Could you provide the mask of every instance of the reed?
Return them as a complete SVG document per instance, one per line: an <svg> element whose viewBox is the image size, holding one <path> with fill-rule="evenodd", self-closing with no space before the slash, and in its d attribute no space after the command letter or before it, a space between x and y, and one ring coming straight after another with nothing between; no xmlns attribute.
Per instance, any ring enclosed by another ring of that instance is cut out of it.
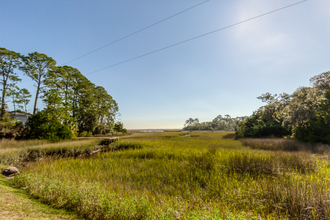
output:
<svg viewBox="0 0 330 220"><path fill-rule="evenodd" d="M221 138L226 132L192 132L199 137L191 137L176 135L172 133L152 135L144 135L137 138L130 137L120 141L120 145L128 147L106 153L100 154L90 158L67 158L54 161L50 160L45 160L32 164L24 170L23 174L14 178L11 183L13 186L26 189L30 194L56 207L62 207L73 210L88 219L326 219L330 218L329 203L330 199L329 162L314 156L307 152L303 153L277 152L262 152L243 147L240 141ZM170 138L165 136L176 136Z"/></svg>

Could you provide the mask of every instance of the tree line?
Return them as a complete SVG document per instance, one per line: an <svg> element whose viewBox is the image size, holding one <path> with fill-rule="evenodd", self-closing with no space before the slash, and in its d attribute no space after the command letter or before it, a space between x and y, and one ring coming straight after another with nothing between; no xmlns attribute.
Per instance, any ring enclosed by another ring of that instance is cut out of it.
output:
<svg viewBox="0 0 330 220"><path fill-rule="evenodd" d="M123 127L121 126L114 126L115 122L115 117L118 112L118 105L111 95L101 86L97 86L91 82L76 68L69 66L57 66L56 62L53 58L41 53L36 52L30 53L26 56L14 51L7 50L6 48L0 48L0 73L2 77L1 82L2 85L1 90L2 94L1 101L1 120L4 121L6 113L5 108L9 97L12 102L15 110L16 107L26 112L26 105L29 103L31 96L30 92L25 88L19 88L17 84L21 79L18 72L22 73L35 82L36 90L33 111L33 116L29 118L26 131L26 135L35 138L39 138L45 135L45 130L49 130L49 136L59 136L69 132L79 134L86 132L97 134L105 134L111 132L114 127ZM37 111L37 103L41 100L45 104L45 108L41 111ZM53 131L57 129L57 132Z"/></svg>
<svg viewBox="0 0 330 220"><path fill-rule="evenodd" d="M239 127L236 133L239 135L246 137L262 137L272 135L280 137L284 136L306 142L315 143L325 143L330 144L330 71L313 76L310 80L310 87L299 87L296 91L291 94L286 93L276 94L266 93L258 97L256 97L267 104L261 107L245 120L239 123Z"/></svg>
<svg viewBox="0 0 330 220"><path fill-rule="evenodd" d="M213 121L205 122L199 122L199 118L192 119L194 118L190 118L187 120L185 122L183 130L236 130L239 122L244 120L248 117L239 117L233 118L229 115L228 114L224 116L220 115L219 115L212 120Z"/></svg>

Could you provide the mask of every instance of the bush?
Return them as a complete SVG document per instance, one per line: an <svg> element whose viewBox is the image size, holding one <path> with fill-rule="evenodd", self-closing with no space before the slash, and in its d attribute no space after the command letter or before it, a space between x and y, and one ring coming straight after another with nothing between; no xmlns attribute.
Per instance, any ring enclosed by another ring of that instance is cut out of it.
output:
<svg viewBox="0 0 330 220"><path fill-rule="evenodd" d="M29 117L28 121L24 130L24 138L29 139L45 139L50 140L55 142L56 141L67 139L71 139L73 135L71 130L65 125L61 124L61 121L57 119L57 117L52 114L47 113L43 111L41 111Z"/></svg>
<svg viewBox="0 0 330 220"><path fill-rule="evenodd" d="M99 123L95 128L94 133L93 131L93 135L104 134L102 135L108 134L112 131L111 127L105 124L101 123Z"/></svg>
<svg viewBox="0 0 330 220"><path fill-rule="evenodd" d="M20 138L22 134L23 126L22 122L18 122L14 123L2 121L1 123L0 121L0 139L4 138L11 139L13 138L18 139Z"/></svg>
<svg viewBox="0 0 330 220"><path fill-rule="evenodd" d="M296 131L295 137L299 140L305 142L315 143L319 143L330 144L330 125L325 123L321 120L320 119L316 120L311 120L303 126L297 128Z"/></svg>
<svg viewBox="0 0 330 220"><path fill-rule="evenodd" d="M78 136L79 137L92 137L92 133L85 131L81 132Z"/></svg>
<svg viewBox="0 0 330 220"><path fill-rule="evenodd" d="M229 133L227 134L223 136L222 135L222 139L230 139L237 140L241 138L242 137L234 133Z"/></svg>
<svg viewBox="0 0 330 220"><path fill-rule="evenodd" d="M245 137L262 137L274 135L273 136L281 137L289 135L291 135L291 131L288 129L283 128L280 123L274 120L267 120L263 119L261 115L257 114L255 114L239 124L239 128L236 132L236 134Z"/></svg>
<svg viewBox="0 0 330 220"><path fill-rule="evenodd" d="M114 130L116 132L123 132L121 133L126 134L127 133L127 129L125 129L123 123L121 122L116 122L114 125L113 131Z"/></svg>

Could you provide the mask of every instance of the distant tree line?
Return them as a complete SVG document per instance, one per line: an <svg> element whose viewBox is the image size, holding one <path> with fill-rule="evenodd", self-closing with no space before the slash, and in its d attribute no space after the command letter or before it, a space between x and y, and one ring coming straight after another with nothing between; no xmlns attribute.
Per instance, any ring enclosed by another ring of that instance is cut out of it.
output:
<svg viewBox="0 0 330 220"><path fill-rule="evenodd" d="M0 48L0 55L1 93L1 120L5 121L5 111L6 105L9 99L14 104L14 110L19 109L26 112L26 105L29 103L31 96L30 92L25 88L18 88L17 83L22 80L17 72L23 73L35 82L36 89L33 111L33 116L29 118L24 135L29 138L65 139L71 137L73 133L78 135L83 132L87 132L95 134L104 134L112 132L115 124L115 117L118 112L118 105L114 99L107 92L103 87L95 85L82 75L79 70L70 66L56 66L56 61L52 58L44 54L36 52L30 53L26 56L16 52L8 50L5 48ZM36 108L39 100L43 101L45 108L40 111Z"/></svg>
<svg viewBox="0 0 330 220"><path fill-rule="evenodd" d="M199 122L199 118L192 119L194 118L190 118L187 120L185 122L183 130L236 130L239 122L244 120L248 117L239 117L233 118L229 115L221 116L223 115L219 115L212 120L213 121L205 122Z"/></svg>
<svg viewBox="0 0 330 220"><path fill-rule="evenodd" d="M291 94L283 93L278 95L276 94L265 93L257 98L263 101L266 105L261 107L245 120L239 123L239 127L236 133L239 135L246 137L262 137L272 135L280 137L285 136L306 142L315 143L325 143L330 144L330 71L314 76L310 80L311 87L299 87L296 91Z"/></svg>

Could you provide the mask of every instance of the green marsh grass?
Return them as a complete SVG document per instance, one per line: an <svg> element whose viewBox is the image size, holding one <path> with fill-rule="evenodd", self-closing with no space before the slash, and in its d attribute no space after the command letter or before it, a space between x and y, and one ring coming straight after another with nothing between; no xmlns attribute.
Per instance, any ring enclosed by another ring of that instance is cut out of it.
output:
<svg viewBox="0 0 330 220"><path fill-rule="evenodd" d="M307 153L263 152L252 150L243 146L240 141L221 138L229 132L192 132L191 137L181 136L177 131L160 134L143 134L139 136L135 134L121 140L119 145L128 146L125 150L119 150L101 154L89 158L63 159L54 161L47 160L32 164L19 176L15 177L12 182L14 186L24 188L32 195L56 207L62 207L73 210L88 219L258 219L326 219L330 217L329 206L330 197L329 186L329 162Z"/></svg>

